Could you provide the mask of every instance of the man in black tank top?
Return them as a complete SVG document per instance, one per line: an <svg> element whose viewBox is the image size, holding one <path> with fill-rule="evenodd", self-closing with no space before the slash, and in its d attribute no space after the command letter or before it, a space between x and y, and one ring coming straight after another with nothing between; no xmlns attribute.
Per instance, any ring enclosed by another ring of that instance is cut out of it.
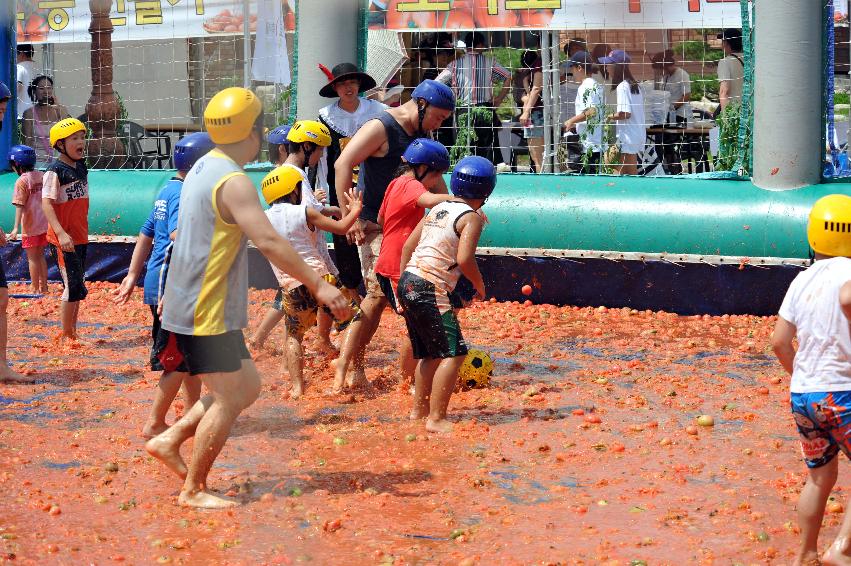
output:
<svg viewBox="0 0 851 566"><path fill-rule="evenodd" d="M352 186L352 170L360 165L358 186L363 193L363 208L360 218L346 235L349 241L359 246L362 273L367 297L361 305L365 327L374 329L380 320L381 310L372 306L381 304L380 299L383 295L375 277L374 266L381 244L381 226L377 223L379 211L388 186L402 162L401 157L410 142L419 137L427 137L429 133L435 131L453 113L455 106L455 96L447 86L432 80L425 80L413 90L411 100L396 108L390 109L377 118L366 122L351 139L335 162L335 189L340 204L347 201L342 197ZM356 379L350 381L349 386L365 380L361 360L355 360ZM444 184L441 192L448 193ZM342 206L344 215L348 211Z"/></svg>

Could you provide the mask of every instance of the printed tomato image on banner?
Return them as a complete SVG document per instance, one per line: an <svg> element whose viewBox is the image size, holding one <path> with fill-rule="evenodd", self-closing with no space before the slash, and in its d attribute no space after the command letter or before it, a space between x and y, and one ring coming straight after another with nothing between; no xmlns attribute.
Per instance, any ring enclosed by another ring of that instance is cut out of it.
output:
<svg viewBox="0 0 851 566"><path fill-rule="evenodd" d="M386 29L433 29L438 27L438 11L408 11L403 8L407 7L409 8L419 5L426 4L422 2L413 2L410 0L390 0L387 5L386 18Z"/></svg>
<svg viewBox="0 0 851 566"><path fill-rule="evenodd" d="M473 0L456 0L452 5L452 10L448 12L442 12L438 13L438 27L449 29L471 29L475 27L473 15Z"/></svg>
<svg viewBox="0 0 851 566"><path fill-rule="evenodd" d="M16 4L16 34L18 43L43 42L47 40L49 29L47 18L49 11L40 9L38 2L31 0L18 0Z"/></svg>
<svg viewBox="0 0 851 566"><path fill-rule="evenodd" d="M493 3L479 0L474 2L474 7L473 14L476 26L480 28L512 28L518 26L518 16L517 11L506 9L501 2Z"/></svg>
<svg viewBox="0 0 851 566"><path fill-rule="evenodd" d="M554 11L551 9L527 9L523 10L519 10L520 22L521 27L536 28L544 28L549 26L552 20Z"/></svg>

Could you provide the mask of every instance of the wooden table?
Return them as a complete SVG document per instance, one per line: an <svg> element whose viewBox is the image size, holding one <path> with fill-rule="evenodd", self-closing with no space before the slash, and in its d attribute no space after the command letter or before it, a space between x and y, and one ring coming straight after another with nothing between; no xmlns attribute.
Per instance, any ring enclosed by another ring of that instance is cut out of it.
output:
<svg viewBox="0 0 851 566"><path fill-rule="evenodd" d="M203 131L203 127L201 125L189 123L167 123L158 123L146 124L143 126L147 132L155 135L167 133L174 133L178 134L178 139L183 138L186 134Z"/></svg>

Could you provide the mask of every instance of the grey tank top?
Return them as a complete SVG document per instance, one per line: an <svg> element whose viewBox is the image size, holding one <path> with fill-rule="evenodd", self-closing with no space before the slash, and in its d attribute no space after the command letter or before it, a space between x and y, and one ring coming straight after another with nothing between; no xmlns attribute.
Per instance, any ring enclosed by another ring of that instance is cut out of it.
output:
<svg viewBox="0 0 851 566"><path fill-rule="evenodd" d="M186 177L181 194L177 233L165 288L162 327L167 330L184 335L210 336L241 329L247 326L247 240L238 225L225 222L220 216L215 204L216 194L226 180L237 175L245 175L242 168L217 148L199 160Z"/></svg>

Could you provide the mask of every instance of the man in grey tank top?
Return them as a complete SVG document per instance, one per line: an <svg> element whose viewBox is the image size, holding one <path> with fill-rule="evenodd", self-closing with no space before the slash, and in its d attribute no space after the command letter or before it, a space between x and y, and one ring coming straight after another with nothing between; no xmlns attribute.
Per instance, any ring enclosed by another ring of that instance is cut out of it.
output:
<svg viewBox="0 0 851 566"><path fill-rule="evenodd" d="M247 324L247 279L246 242L249 237L271 263L303 283L319 302L328 306L337 318L345 319L350 311L348 303L337 289L326 282L298 256L287 241L280 237L261 208L256 188L241 167L257 157L263 137L262 104L250 90L234 87L219 92L210 101L204 112L205 126L217 147L199 160L187 176L181 194L177 234L164 296L162 332L169 334L166 340L174 340L190 374L198 376L211 393L197 402L177 423L146 443L146 450L185 480L178 499L179 505L206 508L223 508L238 505L237 501L210 492L207 488L207 476L240 412L252 404L260 392L261 379L245 345L242 330ZM179 451L181 444L195 435L192 459L187 467Z"/></svg>

